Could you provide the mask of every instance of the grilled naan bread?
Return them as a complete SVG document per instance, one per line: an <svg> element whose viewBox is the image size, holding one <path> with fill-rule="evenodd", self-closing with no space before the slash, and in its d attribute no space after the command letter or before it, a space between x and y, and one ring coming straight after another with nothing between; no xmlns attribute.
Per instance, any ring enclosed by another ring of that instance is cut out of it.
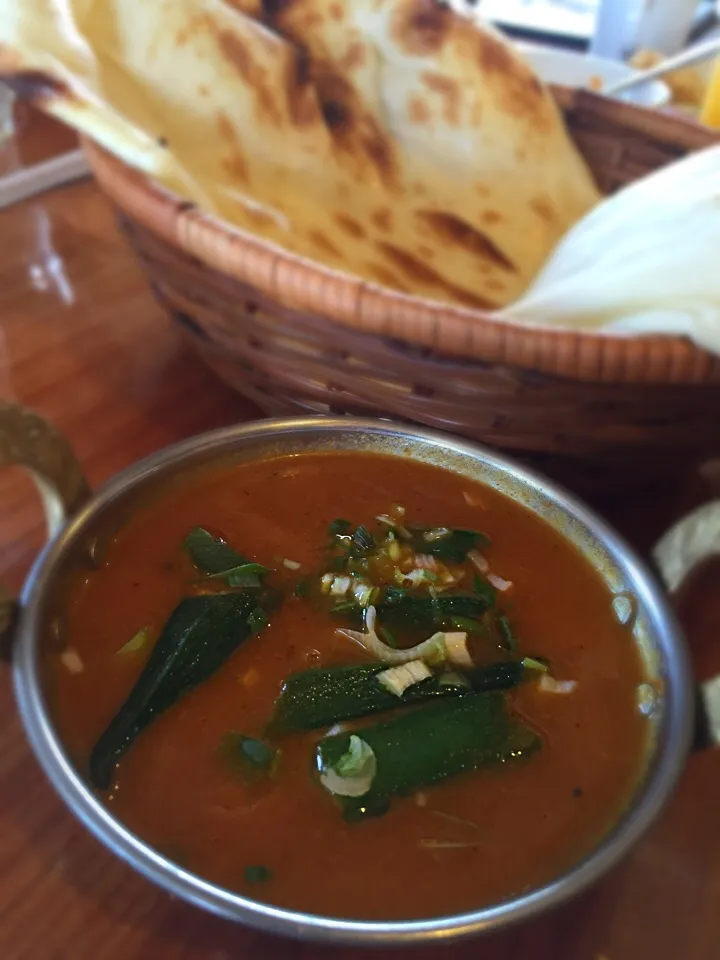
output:
<svg viewBox="0 0 720 960"><path fill-rule="evenodd" d="M4 0L0 8L0 68L19 87L32 92L43 106L176 192L235 225L315 261L401 291L482 308L495 308L513 301L525 290L561 236L599 200L598 192L585 165L568 136L552 97L509 43L493 29L462 16L435 0L34 0Z"/></svg>

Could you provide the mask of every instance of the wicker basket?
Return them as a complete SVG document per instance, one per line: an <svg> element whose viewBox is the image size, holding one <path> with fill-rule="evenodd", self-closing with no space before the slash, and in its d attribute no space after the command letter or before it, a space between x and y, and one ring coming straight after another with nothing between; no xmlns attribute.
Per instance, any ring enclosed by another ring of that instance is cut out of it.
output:
<svg viewBox="0 0 720 960"><path fill-rule="evenodd" d="M155 294L216 373L271 414L307 412L370 414L419 422L508 449L583 489L634 484L657 479L659 471L675 472L698 459L720 451L720 361L679 338L628 338L573 331L524 328L492 321L480 312L407 296L322 267L228 226L169 194L93 144L86 143L88 157L100 185L118 208L121 226L144 265ZM710 131L682 118L637 108L588 93L555 91L572 134L606 193L717 139Z"/></svg>

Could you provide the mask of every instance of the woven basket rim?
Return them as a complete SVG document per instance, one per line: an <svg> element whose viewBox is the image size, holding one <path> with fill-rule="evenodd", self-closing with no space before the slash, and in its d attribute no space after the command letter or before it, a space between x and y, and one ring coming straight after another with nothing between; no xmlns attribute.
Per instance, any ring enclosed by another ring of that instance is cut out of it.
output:
<svg viewBox="0 0 720 960"><path fill-rule="evenodd" d="M356 331L423 347L454 358L509 365L589 381L697 383L720 379L720 361L684 337L664 335L643 336L542 326L529 326L495 319L482 311L399 292L308 259L200 210L195 204L185 201L88 138L82 140L90 166L104 192L126 214L208 266L255 289L291 310L319 316ZM649 112L645 109L623 104L623 119ZM687 127L688 119L669 116L667 121ZM609 103L608 98L591 95L595 101ZM567 103L567 94L555 93Z"/></svg>

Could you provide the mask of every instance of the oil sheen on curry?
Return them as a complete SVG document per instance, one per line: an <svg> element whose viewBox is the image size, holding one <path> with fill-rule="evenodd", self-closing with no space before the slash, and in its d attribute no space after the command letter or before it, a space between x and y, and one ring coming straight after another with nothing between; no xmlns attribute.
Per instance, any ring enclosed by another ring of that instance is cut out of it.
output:
<svg viewBox="0 0 720 960"><path fill-rule="evenodd" d="M400 919L445 915L478 908L547 882L588 852L621 815L640 775L648 731L636 702L642 667L631 637L613 614L610 594L595 572L549 526L503 495L436 467L374 454L324 452L231 466L191 476L136 512L104 548L100 567L77 577L66 614L68 643L54 666L55 708L67 748L115 815L141 838L191 872L255 899L314 913L355 918Z"/></svg>

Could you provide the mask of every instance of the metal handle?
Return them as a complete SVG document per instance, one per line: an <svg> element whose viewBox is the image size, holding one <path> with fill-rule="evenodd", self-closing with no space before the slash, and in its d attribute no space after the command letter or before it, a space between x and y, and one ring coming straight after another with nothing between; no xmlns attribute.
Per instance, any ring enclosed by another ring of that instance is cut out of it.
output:
<svg viewBox="0 0 720 960"><path fill-rule="evenodd" d="M90 496L90 491L77 458L65 437L38 414L17 404L0 401L0 466L21 465L29 471L40 493L47 522L48 537L52 538L62 527L67 517L81 507ZM17 601L0 586L0 654L9 657L17 611Z"/></svg>
<svg viewBox="0 0 720 960"><path fill-rule="evenodd" d="M676 592L692 572L704 562L720 555L720 500L702 506L676 523L658 542L653 552L655 564L669 592ZM720 745L720 675L707 681L699 686L697 702L697 727L696 742L698 746Z"/></svg>

